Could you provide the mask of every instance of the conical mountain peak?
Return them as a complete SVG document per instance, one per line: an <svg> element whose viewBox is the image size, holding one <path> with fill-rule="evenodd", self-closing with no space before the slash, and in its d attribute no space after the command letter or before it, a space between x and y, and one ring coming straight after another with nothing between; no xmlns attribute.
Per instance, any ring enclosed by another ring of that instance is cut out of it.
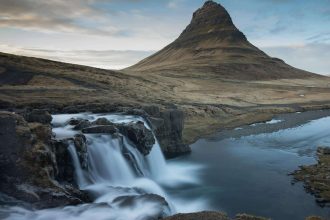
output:
<svg viewBox="0 0 330 220"><path fill-rule="evenodd" d="M270 57L262 51L250 43L242 32L237 29L226 9L219 4L213 1L206 1L203 6L195 11L193 15L190 23L176 40L151 56L128 68L130 71L158 73L163 74L175 75L179 77L217 77L221 78L254 80L265 79L304 77L310 74L294 68L286 64L281 60Z"/></svg>
<svg viewBox="0 0 330 220"><path fill-rule="evenodd" d="M246 38L243 33L238 30L233 23L231 18L229 14L225 8L219 4L213 1L208 1L200 8L194 12L192 19L190 23L182 33L177 40L179 42L183 42L188 43L192 38L194 43L198 43L197 39L205 41L206 40L210 40L220 42L220 41L229 42L245 42Z"/></svg>
<svg viewBox="0 0 330 220"><path fill-rule="evenodd" d="M191 23L196 25L200 24L215 25L221 25L225 27L228 26L233 26L233 23L229 14L224 7L217 3L212 1L207 1L203 6L203 7L197 10L193 15L193 17Z"/></svg>

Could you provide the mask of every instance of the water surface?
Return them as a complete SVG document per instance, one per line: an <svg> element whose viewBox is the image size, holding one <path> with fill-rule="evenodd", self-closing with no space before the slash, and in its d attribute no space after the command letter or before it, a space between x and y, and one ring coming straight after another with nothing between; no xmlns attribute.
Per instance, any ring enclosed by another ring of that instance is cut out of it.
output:
<svg viewBox="0 0 330 220"><path fill-rule="evenodd" d="M191 146L193 151L192 155L186 156L184 160L204 165L205 169L199 174L201 185L181 190L181 197L190 196L207 198L209 209L225 211L231 216L240 213L249 213L281 220L303 219L310 215L318 215L330 218L330 208L323 208L317 205L313 196L305 192L301 183L292 185L292 176L287 175L297 169L299 165L312 164L316 162L315 153L317 146L330 146L330 119L328 111L284 115L269 122L256 124L228 131L221 132L208 138L201 139Z"/></svg>

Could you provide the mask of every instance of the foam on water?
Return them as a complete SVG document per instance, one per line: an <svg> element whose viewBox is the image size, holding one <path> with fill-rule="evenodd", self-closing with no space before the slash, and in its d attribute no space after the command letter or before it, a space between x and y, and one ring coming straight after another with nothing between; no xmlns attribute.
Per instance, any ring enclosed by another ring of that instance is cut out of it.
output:
<svg viewBox="0 0 330 220"><path fill-rule="evenodd" d="M144 157L131 142L129 142L125 136L113 137L111 135L99 134L85 134L88 145L88 169L82 169L75 147L72 143L68 149L71 155L75 169L76 179L80 189L87 191L95 199L93 203L69 207L33 211L17 207L8 207L0 209L0 213L8 213L7 219L65 219L69 220L82 219L108 219L112 220L131 219L145 219L163 212L167 215L179 212L191 212L205 208L207 203L203 200L187 201L168 195L163 187L171 188L186 184L198 184L199 180L196 175L197 171L201 169L200 166L174 161L167 163L163 155L157 140L148 156ZM114 123L124 123L142 121L149 130L150 128L147 122L142 117L113 114L97 114L83 113L81 114L69 114L53 115L53 131L56 135L57 139L72 137L79 132L73 130L73 126L68 125L68 121L73 118L85 119L93 121L103 117ZM146 194L155 194L164 198L169 205L169 209L164 211L162 206L158 203L152 200L144 199L132 204L128 207L122 207L118 203L114 202L116 198L127 196L137 196ZM130 155L130 160L127 159L127 154Z"/></svg>

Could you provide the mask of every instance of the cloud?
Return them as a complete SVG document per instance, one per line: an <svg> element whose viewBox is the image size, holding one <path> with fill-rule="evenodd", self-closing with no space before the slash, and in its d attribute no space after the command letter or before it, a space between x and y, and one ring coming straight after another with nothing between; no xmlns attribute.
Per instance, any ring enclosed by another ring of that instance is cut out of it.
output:
<svg viewBox="0 0 330 220"><path fill-rule="evenodd" d="M329 64L330 56L330 44L320 43L314 43L310 44L294 46L284 46L270 47L266 47L260 48L271 56L280 58L284 60L289 64L295 67L309 71L325 75L330 74L330 62Z"/></svg>
<svg viewBox="0 0 330 220"><path fill-rule="evenodd" d="M310 37L306 39L308 42L315 43L330 43L330 32L322 32L324 33L317 34Z"/></svg>
<svg viewBox="0 0 330 220"><path fill-rule="evenodd" d="M182 0L169 0L168 5L167 3L167 7L171 9L175 9L179 7L179 5L184 1Z"/></svg>
<svg viewBox="0 0 330 220"><path fill-rule="evenodd" d="M64 62L77 64L90 66L99 68L110 69L122 69L132 65L155 52L156 51L149 51L127 50L70 50L66 51L62 50L51 50L35 48L24 48L16 47L9 45L0 44L0 51L13 54L26 56L30 56Z"/></svg>
<svg viewBox="0 0 330 220"><path fill-rule="evenodd" d="M105 19L106 12L101 9L94 7L95 3L100 2L100 0L69 0L71 1L61 0L44 1L40 0L0 0L0 27L18 28L19 29L43 32L54 32L79 33L101 35L120 35L125 32L125 30L121 30L111 25L107 19ZM102 28L97 27L102 25Z"/></svg>

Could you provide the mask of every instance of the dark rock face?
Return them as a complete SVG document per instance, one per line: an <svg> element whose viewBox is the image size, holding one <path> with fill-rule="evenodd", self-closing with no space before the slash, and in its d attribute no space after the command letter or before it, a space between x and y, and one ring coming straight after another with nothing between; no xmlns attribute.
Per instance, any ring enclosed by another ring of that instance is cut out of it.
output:
<svg viewBox="0 0 330 220"><path fill-rule="evenodd" d="M177 156L191 152L190 147L182 142L182 133L184 126L183 127L184 121L184 115L183 111L174 108L161 110L158 107L158 110L154 110L156 109L151 107L152 111L148 113L152 114L149 120L152 125L155 132L157 138L164 154L168 158Z"/></svg>
<svg viewBox="0 0 330 220"><path fill-rule="evenodd" d="M69 175L64 173L68 171L67 167L62 165L72 160L65 157L66 147L61 144L62 148L58 146L58 143L54 145L51 139L52 135L50 125L33 122L34 123L27 123L24 118L16 114L8 112L0 112L0 192L6 195L32 204L33 207L42 208L53 207L81 203L85 201L90 201L86 194L80 191L69 184L61 184L55 180L61 177L67 181ZM50 120L40 120L38 121L45 122Z"/></svg>
<svg viewBox="0 0 330 220"><path fill-rule="evenodd" d="M94 134L101 133L110 134L114 134L116 131L116 127L113 125L101 125L99 126L95 126L89 127L82 129L82 132L85 133Z"/></svg>
<svg viewBox="0 0 330 220"><path fill-rule="evenodd" d="M56 180L60 182L66 182L72 184L74 184L74 167L72 161L71 155L69 153L68 149L70 140L59 140L61 141L56 140L52 140L52 144L50 145L54 148L53 149L56 159L57 166Z"/></svg>
<svg viewBox="0 0 330 220"><path fill-rule="evenodd" d="M27 122L37 122L43 124L49 124L51 122L52 118L52 117L48 112L44 110L35 109L30 112L27 112L24 117Z"/></svg>
<svg viewBox="0 0 330 220"><path fill-rule="evenodd" d="M205 38L208 34L210 38L211 37L215 37L222 41L239 42L243 42L247 41L247 40L243 33L238 30L233 23L231 18L229 14L223 6L212 1L206 1L203 7L194 12L191 22L182 33L178 39L176 43L184 44L188 44L196 41L196 39L200 39L202 35Z"/></svg>
<svg viewBox="0 0 330 220"><path fill-rule="evenodd" d="M155 140L153 136L152 132L145 127L143 122L139 122L135 123L131 123L118 125L119 130L123 135L127 136L129 140L133 142L139 151L144 155L145 155L149 154L152 148L155 143Z"/></svg>
<svg viewBox="0 0 330 220"><path fill-rule="evenodd" d="M87 120L85 120L75 119L79 121L80 122L75 121L75 123L78 123L74 126L74 130L81 130L85 128L89 127L93 124Z"/></svg>
<svg viewBox="0 0 330 220"><path fill-rule="evenodd" d="M74 136L74 145L76 149L78 156L82 169L87 169L88 165L88 158L87 147L86 138L85 136L81 134L78 134Z"/></svg>

